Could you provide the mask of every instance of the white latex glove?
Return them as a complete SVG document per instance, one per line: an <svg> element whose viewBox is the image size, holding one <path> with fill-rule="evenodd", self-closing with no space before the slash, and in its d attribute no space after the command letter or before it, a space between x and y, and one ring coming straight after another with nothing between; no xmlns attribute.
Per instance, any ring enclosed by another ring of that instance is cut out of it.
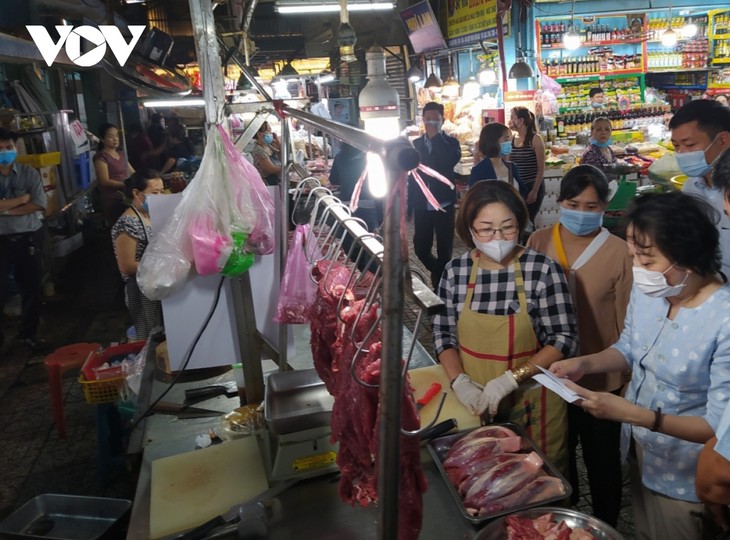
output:
<svg viewBox="0 0 730 540"><path fill-rule="evenodd" d="M512 373L508 371L490 381L485 385L480 397L478 413L480 414L487 411L490 417L494 417L497 413L499 405L502 399L519 387Z"/></svg>
<svg viewBox="0 0 730 540"><path fill-rule="evenodd" d="M471 414L475 415L480 414L481 410L479 409L483 386L473 382L467 374L462 373L453 381L452 388L457 398Z"/></svg>

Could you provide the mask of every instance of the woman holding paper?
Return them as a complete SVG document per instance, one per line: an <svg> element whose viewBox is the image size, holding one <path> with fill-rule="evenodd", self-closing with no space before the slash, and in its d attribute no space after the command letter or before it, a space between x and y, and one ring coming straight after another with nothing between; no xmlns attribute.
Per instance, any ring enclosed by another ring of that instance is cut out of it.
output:
<svg viewBox="0 0 730 540"><path fill-rule="evenodd" d="M446 264L437 292L445 302L446 310L433 318L434 347L458 400L473 414L484 414L491 418L499 412L500 416L523 427L556 466L567 470L566 404L561 398L528 379L539 372L538 365L547 368L554 361L574 355L577 347L573 307L564 274L557 263L540 253L516 244L529 219L526 205L515 188L505 182L477 182L468 191L459 209L456 221L457 235L473 249Z"/></svg>
<svg viewBox="0 0 730 540"><path fill-rule="evenodd" d="M713 436L730 394L730 285L724 285L720 276L719 239L713 210L699 199L678 192L644 195L635 200L628 212L627 242L633 259L634 285L621 337L613 346L600 352L554 363L549 368L555 375L577 381L590 374L632 369L632 376L625 398L606 392L593 391L570 382L565 383L584 398L579 404L595 417L623 423L621 438L622 459L628 455L632 474L632 494L636 535L638 539L694 540L701 537L702 526L697 514L703 508L695 492L695 471L701 446Z"/></svg>
<svg viewBox="0 0 730 540"><path fill-rule="evenodd" d="M623 326L632 284L632 262L625 241L609 233L602 225L603 213L608 203L609 190L607 180L602 171L592 165L580 165L570 170L562 179L558 199L560 206L560 221L552 227L539 230L531 235L527 246L547 255L560 264L567 277L577 317L580 354L591 354L600 352L618 340ZM619 447L620 425L615 422L596 418L572 403L568 408L570 478L573 489L573 504L577 503L580 485L576 461L576 449L580 438L583 458L587 470L594 515L611 525L616 526L621 504L622 479ZM579 383L590 390L619 394L623 381L621 371L585 375Z"/></svg>

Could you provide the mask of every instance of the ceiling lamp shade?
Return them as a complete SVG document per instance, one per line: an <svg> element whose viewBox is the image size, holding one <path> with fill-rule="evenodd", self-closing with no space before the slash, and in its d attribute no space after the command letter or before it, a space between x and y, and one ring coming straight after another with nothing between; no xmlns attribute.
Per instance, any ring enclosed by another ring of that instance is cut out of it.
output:
<svg viewBox="0 0 730 540"><path fill-rule="evenodd" d="M427 79L425 83L425 88L435 91L441 90L443 83L439 77L434 73L432 72Z"/></svg>
<svg viewBox="0 0 730 540"><path fill-rule="evenodd" d="M291 64L291 62L288 62L281 70L278 75L281 77L294 77L299 76L299 74L296 70Z"/></svg>
<svg viewBox="0 0 730 540"><path fill-rule="evenodd" d="M459 96L460 86L458 82L450 75L443 84L442 91L442 95L446 97L454 97L454 98Z"/></svg>
<svg viewBox="0 0 730 540"><path fill-rule="evenodd" d="M423 72L417 66L413 66L406 72L406 77L409 81L414 83L423 80L424 76Z"/></svg>
<svg viewBox="0 0 730 540"><path fill-rule="evenodd" d="M526 63L526 62L521 52L516 61L510 69L508 73L509 78L517 79L530 78L534 77L534 72L530 65Z"/></svg>
<svg viewBox="0 0 730 540"><path fill-rule="evenodd" d="M663 46L668 47L672 47L677 44L678 38L677 32L674 31L671 26L661 35L661 42Z"/></svg>
<svg viewBox="0 0 730 540"><path fill-rule="evenodd" d="M478 81L481 86L486 86L491 85L496 83L497 79L497 75L494 69L490 67L486 67L480 71L478 75Z"/></svg>
<svg viewBox="0 0 730 540"><path fill-rule="evenodd" d="M341 4L339 0L275 0L275 9L278 13L285 14L303 14L336 13L341 11ZM348 11L375 11L392 10L394 6L392 1L352 0L348 0L347 7Z"/></svg>
<svg viewBox="0 0 730 540"><path fill-rule="evenodd" d="M581 44L580 35L576 32L575 32L573 24L571 24L567 32L563 36L563 44L566 49L571 50L575 50L579 48Z"/></svg>

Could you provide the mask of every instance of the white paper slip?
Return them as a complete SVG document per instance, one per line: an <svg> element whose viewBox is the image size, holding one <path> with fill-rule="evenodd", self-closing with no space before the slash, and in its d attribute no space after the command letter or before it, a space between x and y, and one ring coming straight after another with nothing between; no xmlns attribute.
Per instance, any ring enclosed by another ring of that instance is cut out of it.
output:
<svg viewBox="0 0 730 540"><path fill-rule="evenodd" d="M533 379L558 395L570 404L577 400L583 398L565 386L563 380L557 377L551 372L539 366L537 366L542 372L542 374L535 375Z"/></svg>

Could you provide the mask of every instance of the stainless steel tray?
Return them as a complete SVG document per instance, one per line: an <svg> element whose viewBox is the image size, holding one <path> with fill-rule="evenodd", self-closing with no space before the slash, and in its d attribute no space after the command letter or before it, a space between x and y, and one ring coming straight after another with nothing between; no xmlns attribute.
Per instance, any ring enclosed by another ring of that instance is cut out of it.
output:
<svg viewBox="0 0 730 540"><path fill-rule="evenodd" d="M95 540L101 538L113 524L125 514L131 506L130 500L55 494L44 494L33 498L3 521L0 525L0 535L11 535L18 538L40 538L52 540Z"/></svg>
<svg viewBox="0 0 730 540"><path fill-rule="evenodd" d="M511 516L533 519L548 513L553 513L553 521L558 522L564 521L571 528L579 527L585 529L598 540L624 540L623 536L609 525L594 517L574 510L556 507L538 507L512 513ZM506 540L507 536L505 516L497 519L485 527L476 538L476 540Z"/></svg>
<svg viewBox="0 0 730 540"><path fill-rule="evenodd" d="M269 431L276 435L282 435L330 425L331 414L334 398L329 393L314 369L272 373L268 378L265 393L265 404L264 415Z"/></svg>
<svg viewBox="0 0 730 540"><path fill-rule="evenodd" d="M482 516L474 516L469 513L463 503L463 499L449 479L442 463L448 451L455 442L474 430L466 430L455 434L433 439L427 443L427 448L460 512L465 519L475 525L479 525L496 517L512 513L539 505L543 505L568 498L572 494L572 489L569 483L556 467L548 461L546 457L530 438L526 436L524 430L518 425L511 423L498 423L494 426L502 426L510 429L520 436L522 440L522 447L521 452L528 453L534 451L541 457L544 463L543 468L546 474L558 478L562 482L565 489L565 494L555 497Z"/></svg>

